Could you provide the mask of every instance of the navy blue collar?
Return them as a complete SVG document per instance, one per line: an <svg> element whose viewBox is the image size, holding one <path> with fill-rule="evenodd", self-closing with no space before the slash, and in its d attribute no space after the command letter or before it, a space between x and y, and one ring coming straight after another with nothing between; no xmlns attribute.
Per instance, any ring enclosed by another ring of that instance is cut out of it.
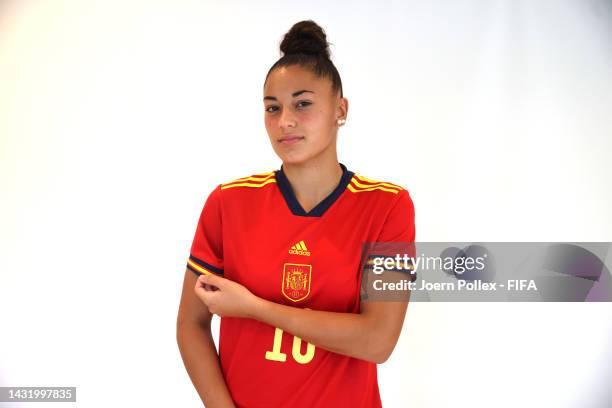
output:
<svg viewBox="0 0 612 408"><path fill-rule="evenodd" d="M340 163L343 173L338 186L324 199L308 212L304 210L296 198L292 188L283 170L282 164L280 170L275 171L275 176L277 184L289 208L293 214L298 216L317 217L322 216L325 212L340 196L344 191L355 173L348 170L344 164Z"/></svg>

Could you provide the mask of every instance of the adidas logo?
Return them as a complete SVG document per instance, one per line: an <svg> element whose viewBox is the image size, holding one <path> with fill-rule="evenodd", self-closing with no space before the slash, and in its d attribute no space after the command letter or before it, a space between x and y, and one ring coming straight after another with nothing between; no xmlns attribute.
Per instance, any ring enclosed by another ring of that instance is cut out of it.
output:
<svg viewBox="0 0 612 408"><path fill-rule="evenodd" d="M292 246L289 250L289 254L301 255L306 256L310 256L311 252L307 249L305 244L303 240L298 243Z"/></svg>

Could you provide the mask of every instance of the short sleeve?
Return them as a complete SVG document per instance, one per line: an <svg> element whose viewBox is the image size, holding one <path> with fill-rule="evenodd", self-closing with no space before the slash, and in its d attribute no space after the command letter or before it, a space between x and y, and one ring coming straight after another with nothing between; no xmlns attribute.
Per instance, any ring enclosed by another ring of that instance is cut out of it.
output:
<svg viewBox="0 0 612 408"><path fill-rule="evenodd" d="M212 274L223 275L223 252L222 219L221 190L219 185L209 195L204 205L199 218L190 251L189 258L187 262L187 268L199 276L201 274Z"/></svg>
<svg viewBox="0 0 612 408"><path fill-rule="evenodd" d="M378 238L376 242L392 242L403 243L415 241L415 212L412 200L407 190L401 190L398 194L397 200L390 211L384 223Z"/></svg>
<svg viewBox="0 0 612 408"><path fill-rule="evenodd" d="M407 190L400 190L385 219L378 237L375 242L369 244L364 248L363 259L365 263L364 270L371 271L376 263L377 258L390 258L397 259L398 254L403 259L407 257L405 262L397 261L393 263L393 267L385 266L385 271L390 272L392 271L410 274L413 282L416 278L412 261L416 255L415 244L415 212L413 202ZM362 299L367 298L365 297L362 287Z"/></svg>

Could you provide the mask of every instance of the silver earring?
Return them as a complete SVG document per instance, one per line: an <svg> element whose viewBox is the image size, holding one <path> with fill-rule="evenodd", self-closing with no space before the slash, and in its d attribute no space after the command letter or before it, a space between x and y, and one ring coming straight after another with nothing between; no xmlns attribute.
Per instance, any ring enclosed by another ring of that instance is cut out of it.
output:
<svg viewBox="0 0 612 408"><path fill-rule="evenodd" d="M338 126L341 126L345 124L346 122L346 120L344 119L338 119L337 122Z"/></svg>

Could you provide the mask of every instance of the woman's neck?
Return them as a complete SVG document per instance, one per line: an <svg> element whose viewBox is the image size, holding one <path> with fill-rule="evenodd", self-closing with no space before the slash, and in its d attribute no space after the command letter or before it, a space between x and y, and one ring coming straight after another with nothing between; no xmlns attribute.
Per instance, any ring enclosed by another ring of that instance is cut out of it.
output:
<svg viewBox="0 0 612 408"><path fill-rule="evenodd" d="M329 195L333 192L340 182L343 172L335 155L333 159L323 160L312 160L307 163L299 164L283 164L283 171L290 183L297 200L305 211L308 212Z"/></svg>

